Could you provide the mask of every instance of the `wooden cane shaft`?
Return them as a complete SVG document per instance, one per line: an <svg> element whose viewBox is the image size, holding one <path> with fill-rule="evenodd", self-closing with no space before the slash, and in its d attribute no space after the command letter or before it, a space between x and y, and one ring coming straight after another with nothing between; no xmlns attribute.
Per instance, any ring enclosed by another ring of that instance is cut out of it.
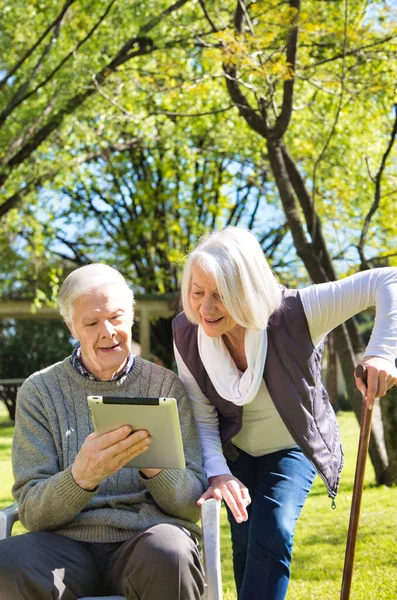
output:
<svg viewBox="0 0 397 600"><path fill-rule="evenodd" d="M373 411L373 405L365 401L363 406L361 420L359 441L353 492L348 532L341 592L340 600L349 600L350 594L358 530L361 507L362 493L364 485L364 481L366 462L370 437ZM366 381L366 374L357 370L356 374Z"/></svg>

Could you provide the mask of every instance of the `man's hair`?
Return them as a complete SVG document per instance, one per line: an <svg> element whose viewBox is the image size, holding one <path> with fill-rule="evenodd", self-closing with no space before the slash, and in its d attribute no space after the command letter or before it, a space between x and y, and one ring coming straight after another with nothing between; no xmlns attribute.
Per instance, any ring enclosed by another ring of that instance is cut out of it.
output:
<svg viewBox="0 0 397 600"><path fill-rule="evenodd" d="M237 323L246 328L265 329L271 314L278 309L281 303L281 292L280 287L266 259L258 241L250 231L240 228L230 226L221 231L214 232L202 238L196 248L189 255L184 268L181 293L183 308L188 319L193 323L197 324L198 320L190 301L190 295L192 283L192 270L196 265L213 277L224 305L230 315Z"/></svg>
<svg viewBox="0 0 397 600"><path fill-rule="evenodd" d="M126 296L131 302L131 306L132 320L134 316L134 297L133 292L129 287L121 273L108 265L99 263L95 263L78 268L70 273L61 285L58 295L58 305L59 311L65 322L72 323L72 303L79 297L94 290L110 285L119 286L121 294Z"/></svg>

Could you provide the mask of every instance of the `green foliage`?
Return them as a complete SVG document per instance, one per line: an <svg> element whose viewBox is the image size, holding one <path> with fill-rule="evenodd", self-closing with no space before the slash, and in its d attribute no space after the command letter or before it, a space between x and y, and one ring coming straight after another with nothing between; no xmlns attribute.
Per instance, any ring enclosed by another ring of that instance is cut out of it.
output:
<svg viewBox="0 0 397 600"><path fill-rule="evenodd" d="M16 379L22 380L35 372L62 360L71 353L72 349L71 337L66 325L59 320L40 320L36 321L26 320L2 319L0 323L0 378L5 380ZM3 401L8 410L11 419L15 419L16 395L20 383L14 383L0 385L0 401Z"/></svg>
<svg viewBox="0 0 397 600"><path fill-rule="evenodd" d="M71 353L72 347L70 339L70 334L65 324L58 320L47 320L43 319L35 321L27 320L9 320L1 320L0 335L0 379L7 378L25 378L36 371L44 368L58 361L62 360Z"/></svg>
<svg viewBox="0 0 397 600"><path fill-rule="evenodd" d="M223 66L237 66L240 88L258 116L266 115L269 127L276 123L286 87L294 80L292 117L283 139L297 164L323 221L326 238L340 275L357 269L359 258L357 249L365 218L374 200L377 173L392 132L396 74L396 16L392 3L356 0L346 3L302 1L300 15L285 2L248 2L244 34L236 34L233 24L237 0L217 0L213 3L121 0L68 0L61 5L49 0L27 4L17 0L11 4L3 1L0 43L1 68L0 137L0 221L0 249L5 260L0 286L6 296L20 289L52 295L47 286L27 284L41 278L49 266L58 270L97 259L117 264L144 291L169 291L177 286L177 266L187 250L206 229L240 222L255 229L281 278L294 283L306 277L295 254L268 161L265 139L251 131L228 95ZM394 213L396 186L395 151L393 147L381 180L379 205L371 221L364 250L372 265L397 263L390 241L397 235ZM299 45L294 72L286 59L285 48L293 24L299 27Z"/></svg>
<svg viewBox="0 0 397 600"><path fill-rule="evenodd" d="M72 251L71 258L82 264L97 260L116 265L132 283L135 289L149 293L163 293L178 290L179 267L187 251L206 230L219 227L229 219L239 220L244 212L243 202L236 217L231 217L238 204L238 199L233 204L226 196L225 189L231 185L230 158L213 152L207 140L196 140L196 146L182 142L172 122L161 125L161 133L154 144L148 147L140 139L127 151L113 154L111 159L92 161L71 175L61 190L56 202L49 206L49 216L44 226L54 249L62 242ZM242 174L236 174L233 181L249 191L249 185Z"/></svg>

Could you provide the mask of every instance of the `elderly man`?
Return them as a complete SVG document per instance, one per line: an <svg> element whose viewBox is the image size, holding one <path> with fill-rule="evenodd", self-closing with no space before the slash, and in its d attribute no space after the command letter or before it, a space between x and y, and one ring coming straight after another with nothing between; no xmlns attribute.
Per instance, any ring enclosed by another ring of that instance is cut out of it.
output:
<svg viewBox="0 0 397 600"><path fill-rule="evenodd" d="M72 356L29 377L19 390L13 450L14 497L18 501L21 521L30 533L0 541L0 600L46 600L52 598L73 600L82 596L104 593L124 594L129 600L198 600L203 592L203 576L199 552L199 510L195 504L205 488L200 446L190 405L182 383L172 372L131 355L131 327L133 323L133 295L121 274L110 266L94 264L74 270L65 280L59 292L59 309L73 336L80 342ZM87 395L175 397L177 401L187 468L183 470L122 468L128 461L146 451L152 441L145 430L132 433L127 425L99 437L94 433L87 402Z"/></svg>

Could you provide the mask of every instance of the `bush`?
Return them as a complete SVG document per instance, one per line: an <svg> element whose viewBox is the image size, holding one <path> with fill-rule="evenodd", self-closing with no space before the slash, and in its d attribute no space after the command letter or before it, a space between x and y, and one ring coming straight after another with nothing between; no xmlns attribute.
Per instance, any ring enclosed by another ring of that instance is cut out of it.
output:
<svg viewBox="0 0 397 600"><path fill-rule="evenodd" d="M60 319L21 320L5 319L0 321L0 380L17 379L24 379L33 373L63 359L71 353L73 347L70 334L65 324ZM12 421L15 416L16 393L19 383L0 384L0 398L6 406Z"/></svg>

